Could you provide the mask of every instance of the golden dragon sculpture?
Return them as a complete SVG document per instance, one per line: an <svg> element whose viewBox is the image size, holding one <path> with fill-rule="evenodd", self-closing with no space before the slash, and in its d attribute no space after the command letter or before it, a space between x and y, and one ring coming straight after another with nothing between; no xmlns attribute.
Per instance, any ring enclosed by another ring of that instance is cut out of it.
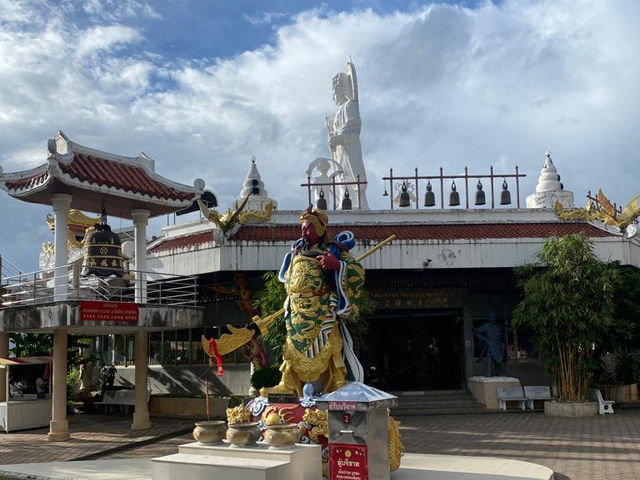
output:
<svg viewBox="0 0 640 480"><path fill-rule="evenodd" d="M607 225L614 226L622 230L631 224L635 222L640 215L640 194L636 195L619 213L600 188L596 196L599 207L590 199L585 209L578 208L566 209L557 201L555 205L555 212L562 220L597 220L601 221Z"/></svg>

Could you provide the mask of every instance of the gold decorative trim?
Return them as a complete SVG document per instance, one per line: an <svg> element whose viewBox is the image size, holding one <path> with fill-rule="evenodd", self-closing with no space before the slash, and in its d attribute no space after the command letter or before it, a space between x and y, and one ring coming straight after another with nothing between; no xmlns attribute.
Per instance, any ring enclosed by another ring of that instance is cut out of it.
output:
<svg viewBox="0 0 640 480"><path fill-rule="evenodd" d="M389 449L389 455L390 471L392 472L396 470L400 467L401 458L404 453L404 447L401 440L399 429L400 422L395 420L392 416L388 415L388 427Z"/></svg>
<svg viewBox="0 0 640 480"><path fill-rule="evenodd" d="M100 222L101 218L101 214L96 217L90 217L84 214L80 210L70 209L68 217L68 225L72 226L72 225L84 227L86 228L91 227L95 224ZM47 214L46 221L50 230L53 231L55 230L55 218L51 214Z"/></svg>
<svg viewBox="0 0 640 480"><path fill-rule="evenodd" d="M597 204L590 199L585 209L576 208L570 209L566 209L557 201L554 208L557 215L563 220L597 220L601 221L607 225L613 226L623 230L640 216L640 194L635 196L620 213L604 194L600 188L596 196Z"/></svg>

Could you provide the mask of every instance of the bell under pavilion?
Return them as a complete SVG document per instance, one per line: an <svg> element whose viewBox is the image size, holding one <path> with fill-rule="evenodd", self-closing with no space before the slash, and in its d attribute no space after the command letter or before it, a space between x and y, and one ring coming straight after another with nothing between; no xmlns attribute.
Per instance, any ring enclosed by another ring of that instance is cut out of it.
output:
<svg viewBox="0 0 640 480"><path fill-rule="evenodd" d="M17 200L52 206L55 216L55 233L54 242L55 262L50 275L26 277L21 285L12 285L14 293L34 292L30 299L0 310L0 358L8 358L9 332L53 333L53 381L49 441L66 440L70 437L66 415L67 334L97 335L119 333L135 333L135 408L131 429L142 429L150 427L147 392L147 333L153 329L188 327L201 321L202 312L195 304L195 283L187 279L173 280L179 293L172 295L149 291L149 286L160 277L158 273L147 274L146 235L148 220L153 217L177 212L191 207L204 193L204 180L196 179L193 186L176 183L155 173L155 161L142 153L135 157L126 157L89 148L73 142L60 130L48 142L48 158L44 164L29 170L4 174L0 167L0 188ZM134 225L135 266L128 280L108 278L102 281L101 287L120 292L123 302L105 302L105 297L97 294L95 285L86 285L77 268L70 274L67 244L69 240L69 215L71 210L100 213L105 208L111 216L132 220ZM0 370L0 402L8 400L4 370Z"/></svg>

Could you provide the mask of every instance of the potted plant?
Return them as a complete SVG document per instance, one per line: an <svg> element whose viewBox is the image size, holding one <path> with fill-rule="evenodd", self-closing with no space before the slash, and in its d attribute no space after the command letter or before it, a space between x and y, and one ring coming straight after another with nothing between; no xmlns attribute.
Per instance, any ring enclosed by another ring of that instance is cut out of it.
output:
<svg viewBox="0 0 640 480"><path fill-rule="evenodd" d="M617 283L617 270L610 265L600 261L593 252L593 244L584 233L563 236L562 238L553 237L547 241L538 254L539 263L518 267L516 271L520 277L519 284L525 294L514 311L514 324L516 328L529 328L534 332L533 341L538 351L545 356L547 366L555 379L557 401L545 403L545 413L550 415L581 416L597 414L597 405L589 400L593 357L602 341L615 334L614 327L615 288Z"/></svg>
<svg viewBox="0 0 640 480"><path fill-rule="evenodd" d="M617 354L615 365L615 386L610 386L608 393L608 399L615 401L617 403L626 403L638 401L638 390L637 379L640 366L637 357L624 350Z"/></svg>
<svg viewBox="0 0 640 480"><path fill-rule="evenodd" d="M260 436L260 431L258 427L258 422L251 422L251 411L243 405L227 409L227 417L228 427L226 435L227 440L230 442L232 447L238 447L253 446Z"/></svg>

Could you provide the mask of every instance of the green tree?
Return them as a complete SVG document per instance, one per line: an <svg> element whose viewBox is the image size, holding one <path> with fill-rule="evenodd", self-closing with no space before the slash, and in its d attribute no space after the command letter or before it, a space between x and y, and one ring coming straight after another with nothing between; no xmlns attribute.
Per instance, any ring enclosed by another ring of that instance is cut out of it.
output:
<svg viewBox="0 0 640 480"><path fill-rule="evenodd" d="M263 277L266 282L258 294L256 304L264 317L282 308L286 298L286 292L283 283L279 281L277 272L266 272ZM352 300L356 307L357 315L351 314L348 326L354 345L354 350L358 350L368 331L368 322L359 321L362 317L375 311L375 305L364 288L358 298ZM262 336L271 354L270 365L276 367L282 362L282 349L286 339L286 328L285 319L283 314L270 323L267 332Z"/></svg>
<svg viewBox="0 0 640 480"><path fill-rule="evenodd" d="M565 235L561 238L553 237L548 240L537 255L540 262L515 268L520 277L519 284L525 294L514 312L514 323L516 327L532 328L534 335L533 340L538 351L545 356L547 365L555 379L559 400L565 402L579 402L588 400L594 352L613 335L615 300L615 292L618 282L618 271L610 265L600 261L593 252L593 244L584 233Z"/></svg>

